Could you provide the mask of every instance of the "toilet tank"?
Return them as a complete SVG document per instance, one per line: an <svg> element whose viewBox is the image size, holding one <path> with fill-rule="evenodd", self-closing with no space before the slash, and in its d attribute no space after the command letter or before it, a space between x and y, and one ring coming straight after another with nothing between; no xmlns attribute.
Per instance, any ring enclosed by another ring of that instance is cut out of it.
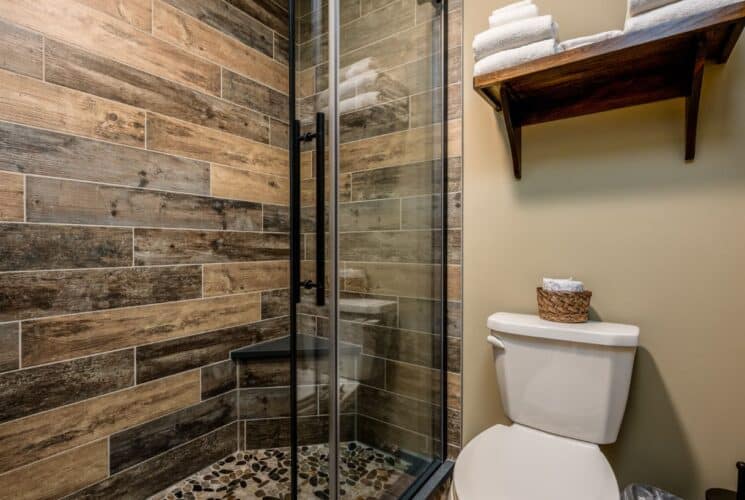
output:
<svg viewBox="0 0 745 500"><path fill-rule="evenodd" d="M490 316L487 323L491 332L489 340L494 346L496 372L504 410L510 419L520 424L562 436L599 444L611 443L616 440L625 410L638 338L640 330L636 326L599 322L568 324L545 321L534 315L497 313Z"/></svg>

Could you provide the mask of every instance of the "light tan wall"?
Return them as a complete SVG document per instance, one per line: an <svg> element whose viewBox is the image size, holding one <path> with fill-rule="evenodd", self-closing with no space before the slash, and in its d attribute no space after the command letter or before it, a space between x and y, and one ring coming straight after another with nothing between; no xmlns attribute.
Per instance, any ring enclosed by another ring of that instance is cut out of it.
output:
<svg viewBox="0 0 745 500"><path fill-rule="evenodd" d="M632 481L655 483L689 499L702 498L706 486L734 486L734 461L745 459L745 329L741 323L745 306L745 100L745 41L740 42L726 67L706 66L696 162L683 162L683 100L677 100L526 128L523 137L523 181L514 181L501 118L466 85L464 95L464 218L464 305L464 441L468 441L486 427L506 420L500 408L490 349L484 341L486 316L496 311L535 312L534 288L543 275L570 275L583 280L594 293L593 306L602 320L638 324L641 328L641 339L627 412L618 443L605 449L622 486ZM625 0L536 0L542 12L555 15L564 39L623 26ZM488 11L507 2L469 1L465 5L464 82L472 79L470 40L485 27Z"/></svg>

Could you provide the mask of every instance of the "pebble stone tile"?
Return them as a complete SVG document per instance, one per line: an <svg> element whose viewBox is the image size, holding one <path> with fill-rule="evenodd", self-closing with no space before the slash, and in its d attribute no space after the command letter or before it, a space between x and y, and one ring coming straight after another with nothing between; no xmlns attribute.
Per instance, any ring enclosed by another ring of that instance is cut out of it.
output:
<svg viewBox="0 0 745 500"><path fill-rule="evenodd" d="M185 499L189 500L236 499L290 500L290 457L289 448L269 448L237 452L151 497L150 500L168 500ZM365 500L395 499L414 478L406 472L413 466L408 461L357 442L342 443L340 486L340 496L346 499ZM312 445L299 447L299 499L328 499L328 445Z"/></svg>

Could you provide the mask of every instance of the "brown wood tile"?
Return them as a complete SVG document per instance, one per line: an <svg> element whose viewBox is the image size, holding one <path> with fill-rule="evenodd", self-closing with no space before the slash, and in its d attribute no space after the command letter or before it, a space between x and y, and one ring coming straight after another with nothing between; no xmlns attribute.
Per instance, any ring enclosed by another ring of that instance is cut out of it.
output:
<svg viewBox="0 0 745 500"><path fill-rule="evenodd" d="M339 204L339 226L341 232L355 231L373 231L399 229L401 220L400 199L384 199L379 200L347 203Z"/></svg>
<svg viewBox="0 0 745 500"><path fill-rule="evenodd" d="M289 280L289 262L285 260L271 261L204 265L204 292L205 296L221 295L282 288L286 287Z"/></svg>
<svg viewBox="0 0 745 500"><path fill-rule="evenodd" d="M204 400L231 391L237 387L237 368L236 363L231 360L221 362L206 366L201 368L202 399Z"/></svg>
<svg viewBox="0 0 745 500"><path fill-rule="evenodd" d="M429 299L423 299L400 297L398 301L399 305L399 326L404 329L414 330L422 332L427 332L439 334L440 311L440 304L439 300ZM462 323L461 319L462 315L461 304L456 301L449 301L447 305L447 336L461 337L462 332Z"/></svg>
<svg viewBox="0 0 745 500"><path fill-rule="evenodd" d="M361 441L367 444L390 452L394 452L402 450L412 453L416 453L425 456L429 456L432 452L432 446L431 439L426 435L412 432L360 414L357 417L357 438ZM431 434L430 430L427 434Z"/></svg>
<svg viewBox="0 0 745 500"><path fill-rule="evenodd" d="M289 204L289 179L285 177L216 165L212 165L211 172L211 183L213 196L229 199L242 200L265 203L284 205Z"/></svg>
<svg viewBox="0 0 745 500"><path fill-rule="evenodd" d="M401 219L403 229L420 229L439 228L441 215L440 208L440 195L429 196L421 195L401 199L401 208L402 212ZM376 179L385 178L392 190L414 192L417 186L405 186L401 183L408 175L398 176L402 171L393 166L389 172L382 172L376 175L372 172L361 175L359 186L373 187L373 196L376 189L372 183ZM462 213L461 192L448 194L448 228L460 228L462 224ZM370 192L365 192L361 196L369 196Z"/></svg>
<svg viewBox="0 0 745 500"><path fill-rule="evenodd" d="M366 231L364 232L347 232L339 235L339 259L346 261L358 261L392 263L438 263L440 258L440 231Z"/></svg>
<svg viewBox="0 0 745 500"><path fill-rule="evenodd" d="M273 118L270 123L270 144L285 149L289 149L289 125Z"/></svg>
<svg viewBox="0 0 745 500"><path fill-rule="evenodd" d="M81 3L124 21L144 31L150 31L151 27L151 0L77 0Z"/></svg>
<svg viewBox="0 0 745 500"><path fill-rule="evenodd" d="M239 419L247 419L290 417L290 387L267 387L262 388L240 389L238 393ZM310 414L316 414L317 397L314 387L311 394L302 395L299 386L298 397L298 414L307 413L309 402L312 407Z"/></svg>
<svg viewBox="0 0 745 500"><path fill-rule="evenodd" d="M352 185L353 199L356 201L405 197L420 195L428 195L439 192L438 172L441 168L439 160L388 167L366 171L352 173ZM415 212L415 215L421 215L422 219L414 228L421 229L434 226L439 217L439 205L433 207L424 205L420 208L420 212ZM402 210L412 210L408 207L402 207ZM425 223L429 218L429 224ZM407 225L412 226L411 221Z"/></svg>
<svg viewBox="0 0 745 500"><path fill-rule="evenodd" d="M1 0L0 11L6 20L30 28L54 38L106 56L111 56L120 62L131 65L139 69L201 89L218 96L220 88L219 67L205 60L193 56L138 29L126 22L77 2L70 4L56 0Z"/></svg>
<svg viewBox="0 0 745 500"><path fill-rule="evenodd" d="M214 263L237 261L259 261L285 259L289 259L289 240L287 234L247 232L210 231L143 229L135 228L135 265L146 265Z"/></svg>
<svg viewBox="0 0 745 500"><path fill-rule="evenodd" d="M226 69L222 73L223 83L223 97L228 100L286 122L289 118L289 100L288 96L263 84L250 79ZM251 4L256 4L252 0Z"/></svg>
<svg viewBox="0 0 745 500"><path fill-rule="evenodd" d="M365 324L343 322L346 335L361 335L364 354L414 364L430 368L439 365L434 352L440 347L440 337L429 333L422 333L394 328Z"/></svg>
<svg viewBox="0 0 745 500"><path fill-rule="evenodd" d="M0 172L0 221L21 222L24 220L24 176Z"/></svg>
<svg viewBox="0 0 745 500"><path fill-rule="evenodd" d="M0 60L0 68L24 75L41 79L43 75L43 37L37 34L7 23L0 21L0 52L3 56Z"/></svg>
<svg viewBox="0 0 745 500"><path fill-rule="evenodd" d="M122 307L164 302L194 298L201 295L201 269L197 266L139 268L98 270L44 271L0 273L0 290L13 290L12 294L0 294L0 321L7 321Z"/></svg>
<svg viewBox="0 0 745 500"><path fill-rule="evenodd" d="M152 75L131 67L52 40L46 42L45 57L46 81L144 109L152 111L224 132L267 143L269 133L269 119L261 114L194 90L166 79Z"/></svg>
<svg viewBox="0 0 745 500"><path fill-rule="evenodd" d="M128 229L93 227L80 227L12 224L0 224L0 271L109 267L130 266L132 262L132 231Z"/></svg>
<svg viewBox="0 0 745 500"><path fill-rule="evenodd" d="M35 462L29 465L4 474L0 475L0 488L7 497L16 500L33 500L61 498L78 490L104 479L108 476L108 443L106 438L98 441L76 448L47 459Z"/></svg>
<svg viewBox="0 0 745 500"><path fill-rule="evenodd" d="M3 401L3 405L0 409L0 422L5 422L118 390L134 384L134 350L125 350L32 368L20 370L0 375L0 397Z"/></svg>
<svg viewBox="0 0 745 500"><path fill-rule="evenodd" d="M175 45L262 83L284 93L288 93L288 67L278 62L271 57L209 27L190 16L158 0L154 0L153 33L158 37Z"/></svg>
<svg viewBox="0 0 745 500"><path fill-rule="evenodd" d="M249 362L242 362L238 364L238 380L240 388L265 387L290 386L290 368L289 357L285 358L271 359L260 359Z"/></svg>
<svg viewBox="0 0 745 500"><path fill-rule="evenodd" d="M199 372L194 371L74 404L0 425L0 468L3 472L96 440L113 433L172 412L198 402L200 398Z"/></svg>
<svg viewBox="0 0 745 500"><path fill-rule="evenodd" d="M411 97L411 127L418 127L427 126L441 122L440 110L442 99L442 93L439 88L434 90L418 94ZM448 96L448 118L452 120L461 118L462 100L460 93L460 83L449 85L447 89Z"/></svg>
<svg viewBox="0 0 745 500"><path fill-rule="evenodd" d="M359 413L405 429L427 435L431 434L439 417L439 407L426 402L419 401L368 386L361 385L358 390L358 409Z"/></svg>
<svg viewBox="0 0 745 500"><path fill-rule="evenodd" d="M260 320L259 294L245 294L213 299L185 301L124 309L117 309L23 322L23 365L29 366L93 354L94 353L161 341L208 331L226 328Z"/></svg>
<svg viewBox="0 0 745 500"><path fill-rule="evenodd" d="M409 100L405 98L343 114L340 117L340 142L343 143L401 131L409 128Z"/></svg>
<svg viewBox="0 0 745 500"><path fill-rule="evenodd" d="M198 194L209 194L209 164L202 162L143 150L24 126L0 122L0 170L47 176L124 185L124 186L177 191Z"/></svg>
<svg viewBox="0 0 745 500"><path fill-rule="evenodd" d="M275 32L273 35L273 47L274 49L273 58L279 62L285 65L289 65L289 41L286 37L282 36Z"/></svg>
<svg viewBox="0 0 745 500"><path fill-rule="evenodd" d="M344 280L344 290L348 291L388 295L400 295L410 297L433 297L438 293L436 285L439 281L436 272L435 266L428 264L396 263L380 263L355 262L346 264L345 268L356 274L363 275L364 279L358 279L351 277Z"/></svg>
<svg viewBox="0 0 745 500"><path fill-rule="evenodd" d="M385 389L396 394L427 402L436 402L440 401L440 370L434 368L418 366L410 364L387 360L385 373L386 377Z"/></svg>
<svg viewBox="0 0 745 500"><path fill-rule="evenodd" d="M289 232L289 212L287 206L264 204L263 207L263 230L269 232Z"/></svg>
<svg viewBox="0 0 745 500"><path fill-rule="evenodd" d="M132 146L144 146L145 132L145 114L141 111L126 105L109 101L5 71L0 71L0 86L5 97L0 103L0 119L40 127L101 139Z"/></svg>
<svg viewBox="0 0 745 500"><path fill-rule="evenodd" d="M148 148L155 150L217 163L241 169L282 176L289 176L289 156L286 150L196 125L149 113L148 118ZM266 143L269 139L267 130Z"/></svg>
<svg viewBox="0 0 745 500"><path fill-rule="evenodd" d="M288 24L287 9L282 7L272 0L226 0L232 5L236 7L255 19L256 19L276 32L284 36L288 36Z"/></svg>
<svg viewBox="0 0 745 500"><path fill-rule="evenodd" d="M277 290L263 291L261 294L262 319L266 319L288 315L289 313L289 293L287 289Z"/></svg>
<svg viewBox="0 0 745 500"><path fill-rule="evenodd" d="M287 335L289 327L288 319L284 317L262 321L228 329L213 331L208 333L137 347L137 379L138 383L159 378L183 371L228 359L230 351L241 347Z"/></svg>
<svg viewBox="0 0 745 500"><path fill-rule="evenodd" d="M199 196L99 185L54 179L29 177L27 183L27 203L28 221L33 222L185 228L199 229L260 230L262 222L261 204L242 201L223 200Z"/></svg>
<svg viewBox="0 0 745 500"><path fill-rule="evenodd" d="M5 323L0 325L0 373L17 369L19 366L19 323Z"/></svg>
<svg viewBox="0 0 745 500"><path fill-rule="evenodd" d="M411 0L397 0L346 25L340 35L340 51L349 52L405 30L414 26L415 18L414 12L415 2Z"/></svg>

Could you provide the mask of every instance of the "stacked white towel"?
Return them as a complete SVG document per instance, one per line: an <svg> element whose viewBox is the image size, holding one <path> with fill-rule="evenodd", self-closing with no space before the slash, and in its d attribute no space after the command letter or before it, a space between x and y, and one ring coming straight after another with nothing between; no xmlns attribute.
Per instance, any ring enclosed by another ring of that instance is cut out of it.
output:
<svg viewBox="0 0 745 500"><path fill-rule="evenodd" d="M558 27L551 16L539 16L537 8L531 0L522 0L491 12L489 19L489 29L476 35L472 44L475 59L474 76L481 75L501 69L517 65L531 60L550 55L556 52Z"/></svg>
<svg viewBox="0 0 745 500"><path fill-rule="evenodd" d="M629 0L629 10L625 25L625 32L636 31L652 27L659 24L688 17L731 4L742 0Z"/></svg>
<svg viewBox="0 0 745 500"><path fill-rule="evenodd" d="M596 34L570 39L559 43L558 47L558 51L564 51L587 45L596 43L610 39L621 35L624 31L616 30L610 30L612 31L601 32Z"/></svg>

